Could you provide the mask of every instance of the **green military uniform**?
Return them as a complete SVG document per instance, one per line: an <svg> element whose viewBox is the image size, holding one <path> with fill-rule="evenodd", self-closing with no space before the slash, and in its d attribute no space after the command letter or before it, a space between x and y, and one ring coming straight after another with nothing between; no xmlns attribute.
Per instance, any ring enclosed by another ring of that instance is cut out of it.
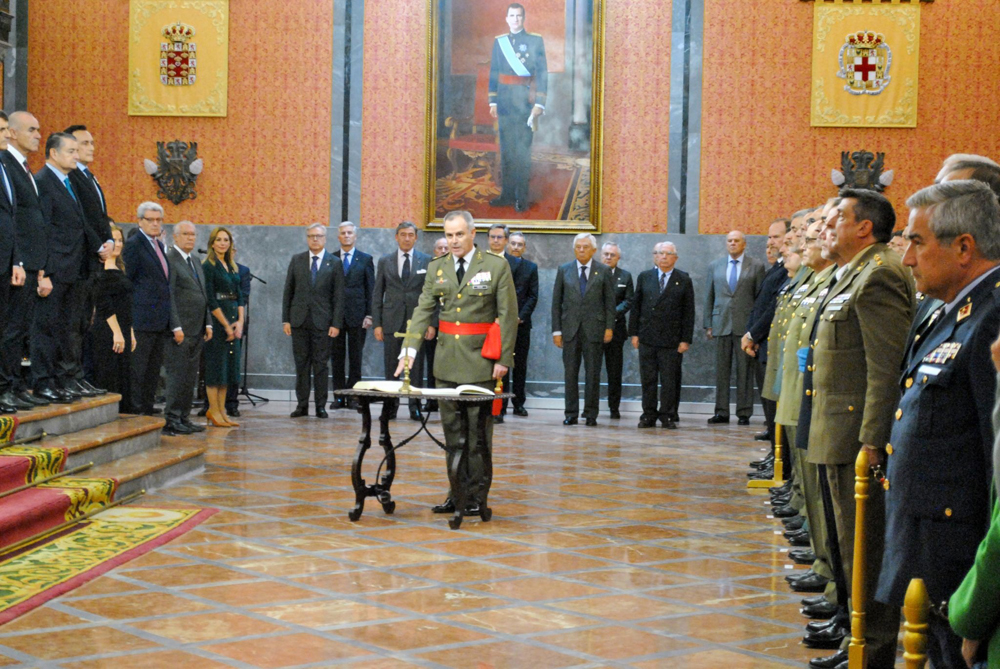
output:
<svg viewBox="0 0 1000 669"><path fill-rule="evenodd" d="M797 447L797 429L802 396L802 374L799 368L798 351L809 346L809 339L818 312L816 303L822 301L837 266L831 265L817 274L811 271L806 279L793 294L789 306L791 313L787 326L780 373L780 397L777 404L776 421L787 432L789 448L796 448L794 462L796 479L800 482L815 560L812 566L814 572L830 579L824 595L830 602L837 603L837 595L829 553L827 524L822 505L818 466L807 461L805 450Z"/></svg>
<svg viewBox="0 0 1000 669"><path fill-rule="evenodd" d="M794 297L802 284L811 274L811 270L803 265L780 291L774 317L768 335L768 347L769 353L765 367L765 375L761 393L762 397L775 402L779 401L783 345L791 312L790 306ZM792 493L789 505L797 511L801 511L805 503L801 488L797 459L791 460L792 453L784 452L784 460L792 463L792 467L796 474L792 481ZM787 438L782 440L786 446L792 442ZM785 436L789 436L786 431Z"/></svg>
<svg viewBox="0 0 1000 669"><path fill-rule="evenodd" d="M502 356L496 361L485 359L481 354L486 335L439 334L435 354L434 371L437 387L453 387L463 384L475 384L492 390L494 386L492 379L494 362L513 368L518 319L517 298L509 264L505 258L473 248L465 257L468 263L463 279L459 282L455 268L455 258L450 253L433 260L429 263L422 292L406 332L412 335L425 332L436 316L443 322L462 324L498 322L501 330ZM473 496L483 482L483 448L492 450L492 423L487 428L486 444L479 444L476 428L480 409L490 411L490 404L474 404L469 406L469 431L467 435L469 445L468 482ZM447 452L448 470L460 449L461 423L455 402L441 401L440 405ZM405 341L421 342L422 338Z"/></svg>
<svg viewBox="0 0 1000 669"><path fill-rule="evenodd" d="M893 417L900 395L898 378L915 306L912 276L885 244L875 243L862 250L849 262L822 301L812 337L810 386L804 389L811 402L807 457L810 462L826 466L846 583L850 592L853 567L856 505L854 495L854 464L863 443L883 448L889 441ZM872 666L893 666L900 610L871 600L867 601L868 643ZM868 500L866 560L868 581L866 592L874 592L883 556L885 517L884 492L880 486L872 485Z"/></svg>

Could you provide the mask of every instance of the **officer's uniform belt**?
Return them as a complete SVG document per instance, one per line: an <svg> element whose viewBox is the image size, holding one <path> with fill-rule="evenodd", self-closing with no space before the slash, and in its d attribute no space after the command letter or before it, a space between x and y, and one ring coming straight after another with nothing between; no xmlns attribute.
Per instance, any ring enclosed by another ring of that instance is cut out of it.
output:
<svg viewBox="0 0 1000 669"><path fill-rule="evenodd" d="M442 320L439 323L439 332L448 335L487 335L493 325L493 322L479 323L454 323Z"/></svg>
<svg viewBox="0 0 1000 669"><path fill-rule="evenodd" d="M509 85L520 85L529 86L533 81L533 76L523 76L500 74L498 80L500 84Z"/></svg>

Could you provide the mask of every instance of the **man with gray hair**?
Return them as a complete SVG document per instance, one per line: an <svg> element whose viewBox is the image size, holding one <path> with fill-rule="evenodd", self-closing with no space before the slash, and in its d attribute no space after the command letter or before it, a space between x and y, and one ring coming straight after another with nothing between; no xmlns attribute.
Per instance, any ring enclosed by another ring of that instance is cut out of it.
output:
<svg viewBox="0 0 1000 669"><path fill-rule="evenodd" d="M165 357L166 377L166 404L164 412L167 423L164 430L165 434L188 434L204 431L204 427L192 423L189 418L202 350L202 342L210 340L213 334L202 266L191 257L197 242L196 226L190 221L185 220L174 225L172 232L174 244L167 254L170 271L169 283L171 312L170 319L173 332L172 345L168 344L170 351Z"/></svg>
<svg viewBox="0 0 1000 669"><path fill-rule="evenodd" d="M552 302L552 318L553 340L556 346L562 349L565 387L565 426L578 424L579 406L579 372L582 359L585 371L585 394L583 415L587 426L596 426L599 407L600 371L603 345L612 341L616 311L615 289L610 271L607 266L592 259L597 249L596 238L588 233L580 233L574 239L573 246L576 259L559 267L554 284Z"/></svg>
<svg viewBox="0 0 1000 669"><path fill-rule="evenodd" d="M922 578L933 603L949 600L972 565L990 519L991 454L994 436L991 420L996 384L990 348L1000 327L1000 205L988 186L972 179L940 183L917 192L906 201L911 211L905 234L909 244L902 262L911 268L918 291L943 302L920 331L912 333L900 383L902 394L887 448L886 541L875 599L901 608L911 578ZM928 655L934 667L964 667L961 637L951 630L946 619L929 616Z"/></svg>
<svg viewBox="0 0 1000 669"><path fill-rule="evenodd" d="M622 257L618 243L608 242L602 245L601 261L609 267L616 296L616 317L613 336L611 342L604 345L603 352L608 382L607 399L611 419L619 419L622 390L622 376L624 357L624 345L628 337L626 318L632 303L634 291L632 276L628 271L617 266Z"/></svg>
<svg viewBox="0 0 1000 669"><path fill-rule="evenodd" d="M343 221L338 228L339 250L333 254L341 260L344 277L344 326L339 334L333 341L331 364L334 390L353 388L354 384L361 380L362 358L367 331L372 326L371 305L375 276L373 256L356 249L357 227L353 222ZM344 399L337 397L331 404L332 409L348 406Z"/></svg>

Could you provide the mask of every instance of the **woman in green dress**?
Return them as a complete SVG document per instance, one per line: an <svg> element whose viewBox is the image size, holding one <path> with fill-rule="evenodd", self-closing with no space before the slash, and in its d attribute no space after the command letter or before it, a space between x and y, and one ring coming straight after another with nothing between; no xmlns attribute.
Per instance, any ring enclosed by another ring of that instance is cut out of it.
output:
<svg viewBox="0 0 1000 669"><path fill-rule="evenodd" d="M208 253L203 265L208 306L213 318L213 329L216 334L204 344L206 393L209 405L209 409L206 415L211 424L220 427L235 427L239 425L230 420L225 411L227 386L239 384L241 344L244 324L244 298L241 293L239 273L234 258L232 237L228 230L217 226L210 235Z"/></svg>

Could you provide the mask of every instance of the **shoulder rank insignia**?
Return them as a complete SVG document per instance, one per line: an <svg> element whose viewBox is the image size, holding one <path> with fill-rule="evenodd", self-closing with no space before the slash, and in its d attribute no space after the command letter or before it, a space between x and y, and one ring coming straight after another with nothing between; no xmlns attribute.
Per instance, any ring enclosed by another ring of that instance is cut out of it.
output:
<svg viewBox="0 0 1000 669"><path fill-rule="evenodd" d="M960 322L966 318L971 315L972 310L972 306L971 302L964 305L958 310L956 318L956 323Z"/></svg>
<svg viewBox="0 0 1000 669"><path fill-rule="evenodd" d="M923 358L923 362L934 364L943 364L955 358L962 347L962 342L947 342L940 345L929 354Z"/></svg>

